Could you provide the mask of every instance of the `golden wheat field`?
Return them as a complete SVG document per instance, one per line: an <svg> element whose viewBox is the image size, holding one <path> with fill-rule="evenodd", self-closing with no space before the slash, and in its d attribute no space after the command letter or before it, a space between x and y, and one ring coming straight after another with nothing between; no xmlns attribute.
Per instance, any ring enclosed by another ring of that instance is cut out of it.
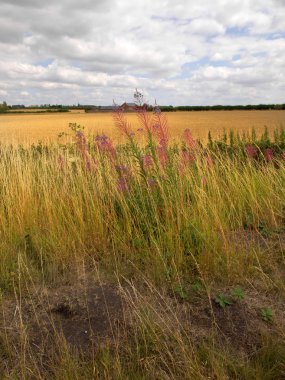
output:
<svg viewBox="0 0 285 380"><path fill-rule="evenodd" d="M71 113L41 114L0 115L0 143L27 144L40 141L47 142L57 141L59 132L68 132L68 127L69 123L77 123L85 127L86 131L94 134L103 132L108 135L113 137L118 143L121 138L114 125L111 113ZM200 138L203 142L207 137L208 131L211 131L213 138L221 135L223 131L232 129L237 132L248 131L254 127L258 135L262 132L265 125L270 130L285 124L285 111L279 111L268 110L264 111L221 111L181 112L167 113L171 138L177 140L182 133L184 129L189 128L192 132L195 138ZM126 115L135 130L139 127L135 113L131 113Z"/></svg>

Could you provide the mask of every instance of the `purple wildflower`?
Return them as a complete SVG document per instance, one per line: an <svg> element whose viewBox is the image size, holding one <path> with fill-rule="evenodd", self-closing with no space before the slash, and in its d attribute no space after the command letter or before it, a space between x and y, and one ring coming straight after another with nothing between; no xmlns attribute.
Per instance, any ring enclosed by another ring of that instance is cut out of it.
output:
<svg viewBox="0 0 285 380"><path fill-rule="evenodd" d="M117 171L118 172L121 174L128 174L129 170L129 168L127 166L123 165L116 165L115 168Z"/></svg>
<svg viewBox="0 0 285 380"><path fill-rule="evenodd" d="M271 148L267 148L265 151L264 155L267 162L268 162L272 161L273 157L273 150Z"/></svg>
<svg viewBox="0 0 285 380"><path fill-rule="evenodd" d="M108 137L107 136L103 134L104 135L98 135L95 137L95 141L98 142L102 142L100 143L108 141Z"/></svg>
<svg viewBox="0 0 285 380"><path fill-rule="evenodd" d="M167 151L165 146L160 146L158 147L157 148L157 152L160 163L163 168L166 166L168 160Z"/></svg>
<svg viewBox="0 0 285 380"><path fill-rule="evenodd" d="M187 168L189 161L190 163L190 155L189 151L183 150L182 153L181 157L181 161L179 167L180 174L184 174L185 172L186 166Z"/></svg>
<svg viewBox="0 0 285 380"><path fill-rule="evenodd" d="M148 185L150 189L153 189L157 184L156 180L152 178L151 178L147 180Z"/></svg>
<svg viewBox="0 0 285 380"><path fill-rule="evenodd" d="M195 153L188 152L190 151L188 150L182 150L182 152L180 164L179 166L180 174L184 174L187 166L192 162L193 162L196 160L196 156Z"/></svg>
<svg viewBox="0 0 285 380"><path fill-rule="evenodd" d="M128 189L128 184L126 178L122 177L120 177L117 182L117 189L121 192L126 192Z"/></svg>
<svg viewBox="0 0 285 380"><path fill-rule="evenodd" d="M166 146L168 141L164 138L160 139L159 143L160 143L161 146Z"/></svg>
<svg viewBox="0 0 285 380"><path fill-rule="evenodd" d="M151 155L149 154L144 155L142 157L143 165L146 170L152 167L153 163L153 160Z"/></svg>
<svg viewBox="0 0 285 380"><path fill-rule="evenodd" d="M116 155L116 151L114 147L110 138L105 135L98 135L95 137L95 141L97 145L99 151L108 155L111 160L114 160Z"/></svg>
<svg viewBox="0 0 285 380"><path fill-rule="evenodd" d="M152 126L152 131L151 131L156 140L158 141L161 146L167 146L169 139L169 135L168 124L167 120L166 115L158 113L160 114L155 114L153 118L154 122Z"/></svg>
<svg viewBox="0 0 285 380"><path fill-rule="evenodd" d="M75 136L76 140L76 144L82 156L85 156L86 152L86 139L83 132L81 131L77 131Z"/></svg>
<svg viewBox="0 0 285 380"><path fill-rule="evenodd" d="M256 157L257 153L257 148L252 145L247 145L245 148L246 153L248 157L248 158L252 159Z"/></svg>

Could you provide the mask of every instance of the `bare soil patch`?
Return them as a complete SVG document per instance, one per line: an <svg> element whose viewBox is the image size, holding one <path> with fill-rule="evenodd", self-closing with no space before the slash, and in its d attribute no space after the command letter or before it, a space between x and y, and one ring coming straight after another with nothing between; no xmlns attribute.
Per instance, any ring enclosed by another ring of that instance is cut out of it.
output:
<svg viewBox="0 0 285 380"><path fill-rule="evenodd" d="M157 321L152 322L168 327L165 331L165 335L180 332L193 346L212 341L220 348L229 347L233 354L247 357L255 354L262 344L262 336L269 336L280 341L285 345L285 301L278 296L274 297L249 289L245 291L245 298L222 309L215 301L215 294L222 292L229 295L230 289L218 289L211 291L210 300L204 290L198 294L189 292L188 300L181 300L177 295L161 294L149 291L146 287L140 286L141 291L132 298L132 291L126 288L120 288L108 283L100 284L94 280L87 283L61 286L55 289L40 288L20 301L13 299L2 303L3 314L0 320L0 327L1 335L6 335L10 344L13 342L16 352L20 352L24 340L28 344L30 353L39 359L43 367L49 368L50 353L62 348L66 344L72 352L83 354L88 357L104 346L111 348L117 346L123 350L134 345L134 335L141 320L139 316L141 311L151 309ZM270 323L262 320L260 310L264 307L271 307L273 311L273 319ZM7 360L1 353L0 361Z"/></svg>
<svg viewBox="0 0 285 380"><path fill-rule="evenodd" d="M4 320L1 324L1 328L5 330L4 322L14 337L14 341L24 331L32 347L39 347L43 344L54 344L56 339L64 338L65 342L73 349L88 352L91 348L95 348L105 341L112 341L117 334L119 326L123 324L124 317L123 312L122 299L118 291L112 285L102 284L85 284L77 286L63 286L53 290L41 289L35 294L28 296L19 306L19 301L10 301L4 305L3 312Z"/></svg>

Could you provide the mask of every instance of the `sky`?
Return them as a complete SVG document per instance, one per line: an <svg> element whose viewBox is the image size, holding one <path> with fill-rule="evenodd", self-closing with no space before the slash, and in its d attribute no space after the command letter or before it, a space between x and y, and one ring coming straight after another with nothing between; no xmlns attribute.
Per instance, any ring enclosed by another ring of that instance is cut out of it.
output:
<svg viewBox="0 0 285 380"><path fill-rule="evenodd" d="M143 0L139 1L123 0L51 0L44 2L37 0L0 0L0 102L5 101L9 104L85 104L106 105L133 100L133 93L136 88L143 93L147 102L153 104L155 100L162 105L193 105L285 103L285 0Z"/></svg>

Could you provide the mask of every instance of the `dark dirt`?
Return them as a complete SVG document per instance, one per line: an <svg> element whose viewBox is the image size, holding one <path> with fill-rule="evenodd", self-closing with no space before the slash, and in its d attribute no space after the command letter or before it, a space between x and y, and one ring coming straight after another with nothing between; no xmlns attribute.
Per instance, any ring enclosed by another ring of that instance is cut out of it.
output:
<svg viewBox="0 0 285 380"><path fill-rule="evenodd" d="M182 300L176 295L165 294L157 296L146 287L142 287L138 297L132 296L128 289L119 288L107 283L99 284L93 280L83 284L61 286L55 289L41 288L23 298L21 302L13 300L3 302L3 319L0 315L0 335L4 332L9 336L9 342L14 342L15 347L20 346L19 334L24 330L32 352L41 353L42 363L46 359L47 364L49 352L55 351L66 343L70 350L88 355L105 346L130 344L135 327L139 320L137 313L146 308L151 307L163 323L176 329L182 329L190 338L192 343L198 345L205 340L212 338L221 347L227 346L235 352L248 356L255 352L261 341L261 335L266 334L272 336L285 334L285 302L277 294L275 299L270 295L263 294L251 289L245 289L245 297L224 308L220 307L215 301L215 295L221 292L230 295L230 289L216 289L212 292L210 301L204 289L198 293L191 291L187 300ZM260 310L264 307L270 307L273 311L273 322L266 322L261 319Z"/></svg>
<svg viewBox="0 0 285 380"><path fill-rule="evenodd" d="M71 348L86 352L91 349L95 349L105 341L110 341L114 340L124 323L123 305L121 297L118 291L111 285L86 284L83 286L65 286L52 290L43 289L35 295L28 297L26 301L22 302L21 309L21 315L26 331L31 346L38 347L49 342L55 344L56 340L62 341L61 336ZM10 303L4 309L5 321L9 321L11 331L19 333L21 321L20 320L19 310L16 303Z"/></svg>
<svg viewBox="0 0 285 380"><path fill-rule="evenodd" d="M194 335L198 333L197 339L198 341L210 335L214 331L215 339L222 345L226 344L245 353L249 352L257 346L259 341L259 330L261 323L255 310L251 310L245 303L240 302L231 305L223 309L214 302L213 302L211 307L202 305L199 307L194 308L190 307L188 316L189 320L190 328Z"/></svg>
<svg viewBox="0 0 285 380"><path fill-rule="evenodd" d="M87 276L84 280L75 281L74 284L60 286L55 289L41 287L23 295L21 301L13 299L2 301L3 316L0 315L0 334L7 333L15 343L19 340L20 331L24 331L32 347L38 347L64 341L73 349L86 352L108 342L115 342L119 335L120 340L127 335L127 331L131 329L129 325L134 306L126 296L126 291L123 296L117 287L107 282L100 284L92 278ZM246 290L245 299L237 301L223 309L214 302L218 290L211 290L211 303L205 293L189 292L187 301L178 299L177 295L164 294L163 299L156 299L152 294L150 300L146 291L142 289L142 302L146 301L155 308L159 307L161 315L167 314L166 303L170 306L181 322L185 329L190 329L194 340L199 342L214 331L222 344L227 343L238 349L242 348L246 351L250 351L252 347L256 345L263 330L273 330L281 326L284 330L285 318L285 302L279 295L274 296L257 291L253 288ZM279 252L285 250L285 231L270 231L269 236L258 231L249 229L231 232L231 243L247 250L253 247L258 247L264 251ZM271 307L274 314L273 323L266 323L261 319L260 310L264 307ZM281 266L280 268L280 278L284 278ZM227 289L219 289L223 294Z"/></svg>

